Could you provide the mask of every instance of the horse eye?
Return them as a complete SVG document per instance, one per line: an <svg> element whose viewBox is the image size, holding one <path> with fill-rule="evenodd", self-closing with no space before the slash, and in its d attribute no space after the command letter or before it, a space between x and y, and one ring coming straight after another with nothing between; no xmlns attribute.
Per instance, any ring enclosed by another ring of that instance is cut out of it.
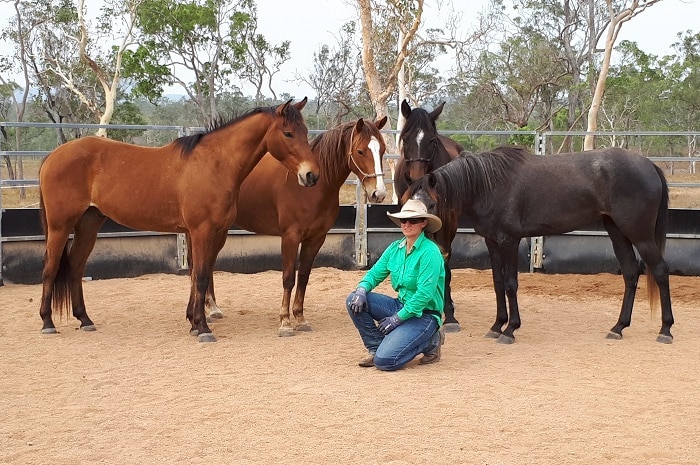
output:
<svg viewBox="0 0 700 465"><path fill-rule="evenodd" d="M288 138L292 138L293 136L292 132L288 131L285 131L284 134L284 136Z"/></svg>
<svg viewBox="0 0 700 465"><path fill-rule="evenodd" d="M358 149L358 154L362 156L363 154L364 156L364 151L360 149Z"/></svg>

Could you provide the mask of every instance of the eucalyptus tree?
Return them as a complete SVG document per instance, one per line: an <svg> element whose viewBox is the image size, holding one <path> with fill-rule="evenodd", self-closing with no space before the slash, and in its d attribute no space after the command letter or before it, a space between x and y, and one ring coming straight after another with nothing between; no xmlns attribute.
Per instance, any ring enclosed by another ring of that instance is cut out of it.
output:
<svg viewBox="0 0 700 465"><path fill-rule="evenodd" d="M427 28L423 20L425 4L424 0L357 0L362 46L362 66L369 96L373 107L378 116L389 115L389 102L395 99L397 104L406 97L416 105L422 104L416 97L425 98L437 90L443 83L442 78L433 66L436 59L446 53L448 48L460 48L470 39L463 39L457 34L459 18L451 14L446 20L443 28ZM399 130L402 125L400 112L396 126Z"/></svg>
<svg viewBox="0 0 700 465"><path fill-rule="evenodd" d="M313 63L312 68L306 76L297 76L300 80L306 83L316 94L315 98L310 102L314 109L316 127L324 126L328 128L336 126L341 123L355 110L363 92L364 81L362 76L361 53L356 41L356 23L351 21L342 25L334 45L323 44L313 55Z"/></svg>
<svg viewBox="0 0 700 465"><path fill-rule="evenodd" d="M611 62L612 52L618 37L620 31L623 25L652 6L662 0L629 0L621 1L605 0L606 5L609 18L609 22L604 41L603 55L599 70L588 113L587 124L587 132L593 132L597 130L598 126L598 114L604 95L608 73ZM594 148L595 135L587 134L584 139L584 150L590 150Z"/></svg>
<svg viewBox="0 0 700 465"><path fill-rule="evenodd" d="M125 73L132 81L134 94L156 101L163 97L165 87L174 86L180 87L199 109L199 123L207 125L219 118L217 95L223 92L243 92L243 82L253 84L256 102L263 100L263 86L272 92L272 78L279 70L279 66L289 58L289 43L285 42L277 46L270 45L264 37L257 33L257 9L254 0L142 0L137 11L137 25L141 38L139 45L125 55L124 66Z"/></svg>

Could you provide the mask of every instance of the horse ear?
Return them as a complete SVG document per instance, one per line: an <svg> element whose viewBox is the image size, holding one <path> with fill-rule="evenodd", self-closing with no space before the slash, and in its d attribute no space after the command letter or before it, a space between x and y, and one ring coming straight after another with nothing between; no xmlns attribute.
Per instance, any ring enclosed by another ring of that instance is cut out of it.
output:
<svg viewBox="0 0 700 465"><path fill-rule="evenodd" d="M427 181L428 185L431 189L435 188L435 187L437 183L437 179L433 172L426 174L427 178Z"/></svg>
<svg viewBox="0 0 700 465"><path fill-rule="evenodd" d="M375 120L375 125L377 128L378 129L382 129L385 125L388 120L388 117L385 115L384 117L376 121Z"/></svg>
<svg viewBox="0 0 700 465"><path fill-rule="evenodd" d="M401 109L402 115L406 118L408 118L411 112L411 108L407 100L405 99L404 99L401 104Z"/></svg>
<svg viewBox="0 0 700 465"><path fill-rule="evenodd" d="M433 110L430 114L431 119L434 121L436 120L443 110L444 106L446 102L444 100L440 105Z"/></svg>
<svg viewBox="0 0 700 465"><path fill-rule="evenodd" d="M307 97L304 97L301 101L295 104L294 106L300 111L303 109L306 104L308 100ZM291 100L290 101L291 103Z"/></svg>
<svg viewBox="0 0 700 465"><path fill-rule="evenodd" d="M359 118L356 123L355 126L355 132L357 133L361 132L364 126L364 122L363 118Z"/></svg>
<svg viewBox="0 0 700 465"><path fill-rule="evenodd" d="M287 109L292 101L294 100L292 99L291 99L286 102L287 103L281 104L276 108L276 113L279 115L283 115L286 113Z"/></svg>

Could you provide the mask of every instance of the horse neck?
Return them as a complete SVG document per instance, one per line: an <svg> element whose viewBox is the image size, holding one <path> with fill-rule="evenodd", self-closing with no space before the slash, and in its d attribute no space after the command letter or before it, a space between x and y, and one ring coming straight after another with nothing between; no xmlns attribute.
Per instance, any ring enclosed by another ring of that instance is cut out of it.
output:
<svg viewBox="0 0 700 465"><path fill-rule="evenodd" d="M267 148L265 144L265 137L269 129L270 115L263 113L255 113L240 121L216 132L210 134L211 138L207 151L214 147L216 151L222 154L223 158L231 160L235 166L240 166L239 178L241 179L248 175L267 152Z"/></svg>

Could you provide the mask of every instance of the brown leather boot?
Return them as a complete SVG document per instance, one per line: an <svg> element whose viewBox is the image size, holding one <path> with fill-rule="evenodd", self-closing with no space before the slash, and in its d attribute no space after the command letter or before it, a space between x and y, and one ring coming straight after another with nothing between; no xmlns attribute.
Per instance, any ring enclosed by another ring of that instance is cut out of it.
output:
<svg viewBox="0 0 700 465"><path fill-rule="evenodd" d="M419 364L423 365L435 363L439 361L441 357L441 346L444 345L445 339L445 335L443 331L439 329L439 342L437 346L433 349L429 351L424 353L424 356L420 360Z"/></svg>
<svg viewBox="0 0 700 465"><path fill-rule="evenodd" d="M375 355L371 354L369 356L359 361L358 364L361 367L374 367L374 356Z"/></svg>

